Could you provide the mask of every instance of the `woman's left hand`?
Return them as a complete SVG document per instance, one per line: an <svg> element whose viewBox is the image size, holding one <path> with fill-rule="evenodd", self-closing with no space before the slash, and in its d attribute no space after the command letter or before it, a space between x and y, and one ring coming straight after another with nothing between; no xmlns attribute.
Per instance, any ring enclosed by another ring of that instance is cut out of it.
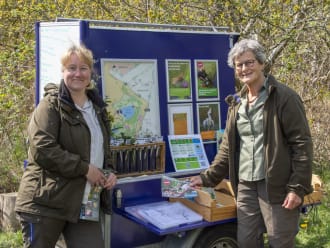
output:
<svg viewBox="0 0 330 248"><path fill-rule="evenodd" d="M298 195L293 192L289 192L286 197L283 204L282 203L282 207L287 208L285 209L289 209L291 210L301 205L302 201L302 200Z"/></svg>
<svg viewBox="0 0 330 248"><path fill-rule="evenodd" d="M110 174L107 179L103 186L105 188L108 190L109 190L115 186L117 182L117 178L115 174L114 173L110 173Z"/></svg>

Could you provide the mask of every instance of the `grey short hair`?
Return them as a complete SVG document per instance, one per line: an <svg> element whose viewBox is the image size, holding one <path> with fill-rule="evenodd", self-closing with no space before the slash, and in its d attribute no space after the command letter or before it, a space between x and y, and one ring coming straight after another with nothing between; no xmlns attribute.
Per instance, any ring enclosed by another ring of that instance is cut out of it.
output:
<svg viewBox="0 0 330 248"><path fill-rule="evenodd" d="M234 62L235 58L239 56L248 51L250 51L254 54L256 59L260 64L264 64L266 61L266 56L264 48L258 41L251 39L242 39L233 46L228 55L228 58L227 63L229 67L234 68Z"/></svg>

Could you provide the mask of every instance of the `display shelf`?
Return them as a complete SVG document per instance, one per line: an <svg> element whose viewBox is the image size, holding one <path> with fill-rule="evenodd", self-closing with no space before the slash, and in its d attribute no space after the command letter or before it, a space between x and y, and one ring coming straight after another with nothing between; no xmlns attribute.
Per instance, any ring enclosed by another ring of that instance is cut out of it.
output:
<svg viewBox="0 0 330 248"><path fill-rule="evenodd" d="M136 223L137 223L150 231L158 235L164 235L176 233L184 232L198 228L201 228L214 225L228 223L237 221L236 220L236 218L232 218L224 219L220 221L217 221L211 222L203 220L198 222L187 224L183 224L175 227L164 229L162 229L158 228L150 223L144 221L128 213L122 208L114 208L114 212L115 212Z"/></svg>

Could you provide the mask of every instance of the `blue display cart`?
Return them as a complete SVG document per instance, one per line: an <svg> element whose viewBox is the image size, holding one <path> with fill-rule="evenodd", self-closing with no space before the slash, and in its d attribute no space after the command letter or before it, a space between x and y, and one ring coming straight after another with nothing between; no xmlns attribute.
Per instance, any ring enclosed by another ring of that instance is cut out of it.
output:
<svg viewBox="0 0 330 248"><path fill-rule="evenodd" d="M123 172L113 192L113 215L105 215L104 224L106 247L138 247L161 244L166 247L206 247L207 242L223 242L229 247L235 247L235 219L228 219L216 222L203 221L162 230L135 217L125 212L124 207L144 203L162 201L160 180L163 174L173 177L185 177L197 174L200 170L186 170L178 171L174 166L168 146L167 136L182 131L173 118L177 111L182 111L189 117L184 126L186 131L197 134L202 133L205 151L211 163L217 149L217 143L210 130L224 129L227 110L227 106L224 100L226 96L233 93L235 83L233 70L227 66L227 56L230 49L239 37L237 33L228 33L226 28L216 27L157 25L86 20L59 19L55 22L40 22L36 24L36 63L37 67L36 84L36 104L42 98L43 88L48 82L59 82L61 77L60 56L72 43L82 43L92 50L95 58L95 80L102 96L106 99L116 89L112 86L107 85L105 70L106 63L110 64L109 70L117 70L121 73L118 63L124 63L123 71L136 63L151 63L152 75L145 78L137 76L136 83L131 87L138 87L141 95L150 89L147 82L142 80L153 78L157 85L157 90L149 93L149 100L153 99L153 103L148 105L149 124L152 128L150 132L155 136L161 136L165 142L165 166L163 172L150 175L126 177ZM205 81L203 77L199 72L204 67L212 68L212 76ZM184 80L176 76L171 77L177 67L183 64ZM210 122L208 117L215 116L215 122ZM110 100L113 105L116 98L112 96ZM176 89L180 87L181 93L177 93ZM145 87L143 92L141 87L145 82ZM119 197L117 192L122 193ZM156 122L158 126L153 126Z"/></svg>

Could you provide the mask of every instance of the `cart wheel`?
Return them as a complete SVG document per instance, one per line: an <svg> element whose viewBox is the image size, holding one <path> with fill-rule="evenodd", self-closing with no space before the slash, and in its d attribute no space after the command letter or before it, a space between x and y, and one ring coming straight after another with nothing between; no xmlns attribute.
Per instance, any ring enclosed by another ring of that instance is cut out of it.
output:
<svg viewBox="0 0 330 248"><path fill-rule="evenodd" d="M231 223L229 224L223 224L206 228L200 235L197 239L193 247L196 248L238 248L238 245L236 239L237 228L236 224Z"/></svg>

